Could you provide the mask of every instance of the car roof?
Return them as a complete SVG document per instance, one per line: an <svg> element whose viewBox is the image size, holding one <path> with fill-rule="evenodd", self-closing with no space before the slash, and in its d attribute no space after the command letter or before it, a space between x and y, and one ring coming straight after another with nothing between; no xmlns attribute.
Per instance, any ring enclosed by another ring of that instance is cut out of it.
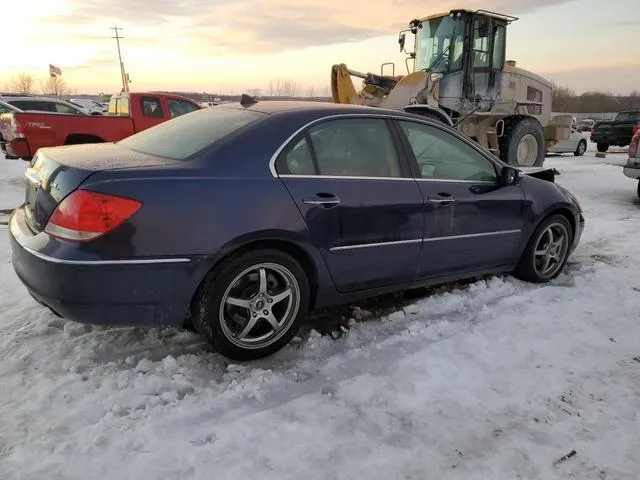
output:
<svg viewBox="0 0 640 480"><path fill-rule="evenodd" d="M0 97L0 99L8 103L12 101L17 101L15 100L22 101L47 101L56 102L69 103L64 100L60 99L56 99L48 97L24 96L20 97L16 96L9 97Z"/></svg>
<svg viewBox="0 0 640 480"><path fill-rule="evenodd" d="M400 110L394 110L378 107L348 104L341 104L324 101L286 100L264 100L244 106L240 103L234 103L220 104L214 108L231 108L258 112L273 115L304 111L322 116L346 114L364 114L401 116L409 118L415 118L415 114L411 114Z"/></svg>

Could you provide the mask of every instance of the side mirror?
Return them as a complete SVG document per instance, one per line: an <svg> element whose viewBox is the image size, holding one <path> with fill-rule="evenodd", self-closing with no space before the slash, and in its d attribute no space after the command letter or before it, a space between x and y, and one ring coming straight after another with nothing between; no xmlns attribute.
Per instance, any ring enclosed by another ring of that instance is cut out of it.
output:
<svg viewBox="0 0 640 480"><path fill-rule="evenodd" d="M406 39L406 35L403 33L402 32L399 36L398 42L400 46L400 52L404 51L405 43Z"/></svg>
<svg viewBox="0 0 640 480"><path fill-rule="evenodd" d="M500 174L500 181L503 186L510 186L516 184L519 178L519 170L509 166L502 167Z"/></svg>

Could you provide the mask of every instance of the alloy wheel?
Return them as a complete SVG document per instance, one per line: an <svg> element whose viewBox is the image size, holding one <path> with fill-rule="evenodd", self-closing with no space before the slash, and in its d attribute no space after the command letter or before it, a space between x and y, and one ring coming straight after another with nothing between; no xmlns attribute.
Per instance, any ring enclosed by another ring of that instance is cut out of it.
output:
<svg viewBox="0 0 640 480"><path fill-rule="evenodd" d="M235 345L244 349L255 349L267 347L282 337L294 321L300 307L300 287L294 275L288 268L276 263L260 263L244 270L231 281L222 298L219 311L219 317L224 335Z"/></svg>
<svg viewBox="0 0 640 480"><path fill-rule="evenodd" d="M558 223L551 223L540 236L534 251L534 268L537 274L543 278L550 278L554 276L563 265L569 246L569 233L565 225Z"/></svg>

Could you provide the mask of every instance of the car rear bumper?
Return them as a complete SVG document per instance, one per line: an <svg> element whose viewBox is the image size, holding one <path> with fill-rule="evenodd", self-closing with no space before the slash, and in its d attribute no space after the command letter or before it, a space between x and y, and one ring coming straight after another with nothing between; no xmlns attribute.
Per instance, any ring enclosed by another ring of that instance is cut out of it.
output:
<svg viewBox="0 0 640 480"><path fill-rule="evenodd" d="M12 215L9 223L13 267L18 277L35 299L59 316L81 323L154 327L169 327L182 326L187 315L191 299L206 270L204 263L192 258L172 258L115 260L71 259L59 255L61 243L43 233L33 235L26 224L23 208L18 208Z"/></svg>
<svg viewBox="0 0 640 480"><path fill-rule="evenodd" d="M623 167L623 174L628 177L631 178L636 179L640 179L640 165L632 166L628 166L628 165Z"/></svg>
<svg viewBox="0 0 640 480"><path fill-rule="evenodd" d="M630 144L631 138L631 130L628 134L620 135L613 134L613 135L606 134L604 135L596 134L592 134L590 138L591 142L596 143L601 143L616 146L625 146Z"/></svg>
<svg viewBox="0 0 640 480"><path fill-rule="evenodd" d="M30 150L29 143L24 139L20 138L5 142L4 141L3 150L8 155L6 156L17 158L30 158L33 156Z"/></svg>

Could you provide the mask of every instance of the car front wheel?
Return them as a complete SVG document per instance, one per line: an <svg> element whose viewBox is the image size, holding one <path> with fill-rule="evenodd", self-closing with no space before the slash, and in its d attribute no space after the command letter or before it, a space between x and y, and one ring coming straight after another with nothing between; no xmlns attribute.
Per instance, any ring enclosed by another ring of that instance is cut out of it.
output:
<svg viewBox="0 0 640 480"><path fill-rule="evenodd" d="M562 271L568 257L573 236L570 222L562 215L557 214L551 216L543 221L536 230L524 251L514 275L519 278L528 282L539 283L549 282L557 277Z"/></svg>
<svg viewBox="0 0 640 480"><path fill-rule="evenodd" d="M585 140L581 140L578 145L576 150L574 153L575 156L582 156L586 152L587 146L586 142Z"/></svg>
<svg viewBox="0 0 640 480"><path fill-rule="evenodd" d="M229 358L240 361L251 360L271 355L285 346L296 333L309 304L309 284L304 270L297 261L285 253L275 250L256 250L226 261L212 271L205 280L200 292L193 321L195 330L209 339L216 351Z"/></svg>

